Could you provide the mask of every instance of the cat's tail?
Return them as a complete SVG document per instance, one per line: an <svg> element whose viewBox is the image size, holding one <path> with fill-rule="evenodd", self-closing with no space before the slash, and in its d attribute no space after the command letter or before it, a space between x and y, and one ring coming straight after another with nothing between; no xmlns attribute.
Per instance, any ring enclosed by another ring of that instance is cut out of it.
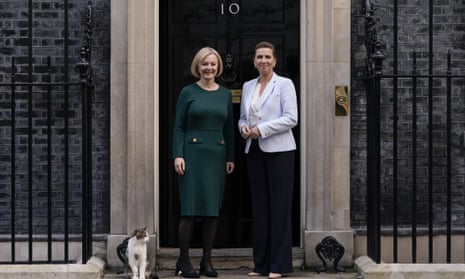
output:
<svg viewBox="0 0 465 279"><path fill-rule="evenodd" d="M117 255L119 259L120 259L124 266L126 266L128 263L127 250L128 242L130 238L129 236L128 238L124 239L124 241L120 244L117 247Z"/></svg>

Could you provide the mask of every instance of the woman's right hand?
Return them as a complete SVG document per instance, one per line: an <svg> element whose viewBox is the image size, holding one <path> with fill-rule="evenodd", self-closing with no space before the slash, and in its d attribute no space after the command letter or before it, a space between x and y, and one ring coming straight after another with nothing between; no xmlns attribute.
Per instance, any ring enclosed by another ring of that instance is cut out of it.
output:
<svg viewBox="0 0 465 279"><path fill-rule="evenodd" d="M241 128L241 135L244 139L248 139L248 138L250 135L251 130L250 129L247 125L243 125Z"/></svg>
<svg viewBox="0 0 465 279"><path fill-rule="evenodd" d="M180 157L176 157L174 161L174 168L177 174L178 173L180 175L184 175L185 169L185 163L184 158Z"/></svg>

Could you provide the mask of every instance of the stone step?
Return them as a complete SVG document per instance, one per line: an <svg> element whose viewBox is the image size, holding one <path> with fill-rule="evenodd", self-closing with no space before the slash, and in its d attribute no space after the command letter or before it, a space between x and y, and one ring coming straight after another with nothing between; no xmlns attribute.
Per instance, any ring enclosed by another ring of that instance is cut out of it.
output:
<svg viewBox="0 0 465 279"><path fill-rule="evenodd" d="M104 261L96 257L93 257L85 264L22 264L0 265L0 278L3 279L52 279L50 278L57 279L99 279L104 277L105 264Z"/></svg>
<svg viewBox="0 0 465 279"><path fill-rule="evenodd" d="M212 249L212 264L218 269L243 269L241 268L249 269L253 268L252 255L252 248L230 248L226 249ZM176 261L179 254L179 249L175 248L163 248L157 251L156 260L157 269L175 269ZM294 268L301 269L304 263L304 250L299 248L293 248L293 264ZM202 249L190 249L191 261L194 267L199 266L202 254Z"/></svg>

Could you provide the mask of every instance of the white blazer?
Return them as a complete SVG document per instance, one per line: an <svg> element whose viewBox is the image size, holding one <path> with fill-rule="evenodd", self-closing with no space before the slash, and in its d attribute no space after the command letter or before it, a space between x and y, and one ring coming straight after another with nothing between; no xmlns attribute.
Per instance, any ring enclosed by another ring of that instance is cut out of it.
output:
<svg viewBox="0 0 465 279"><path fill-rule="evenodd" d="M291 129L296 126L298 121L298 115L296 91L293 82L288 78L283 77L273 73L272 79L268 83L259 101L258 122L257 126L261 134L258 141L261 150L265 152L278 152L296 150L296 143ZM248 81L243 84L240 111L240 117L238 123L239 132L243 125L248 125L251 129L248 116L253 94L257 85L258 77ZM245 153L248 153L251 145L251 138L246 141Z"/></svg>

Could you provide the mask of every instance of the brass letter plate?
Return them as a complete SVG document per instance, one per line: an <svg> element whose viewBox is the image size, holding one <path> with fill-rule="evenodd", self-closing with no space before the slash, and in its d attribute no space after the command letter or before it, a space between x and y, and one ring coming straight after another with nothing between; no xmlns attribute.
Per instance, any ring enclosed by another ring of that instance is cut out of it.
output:
<svg viewBox="0 0 465 279"><path fill-rule="evenodd" d="M235 104L240 104L242 95L242 89L231 89L230 92L231 90L232 98L232 103Z"/></svg>
<svg viewBox="0 0 465 279"><path fill-rule="evenodd" d="M349 100L348 87L346 86L336 86L335 89L335 115L338 116L347 116L349 112Z"/></svg>

